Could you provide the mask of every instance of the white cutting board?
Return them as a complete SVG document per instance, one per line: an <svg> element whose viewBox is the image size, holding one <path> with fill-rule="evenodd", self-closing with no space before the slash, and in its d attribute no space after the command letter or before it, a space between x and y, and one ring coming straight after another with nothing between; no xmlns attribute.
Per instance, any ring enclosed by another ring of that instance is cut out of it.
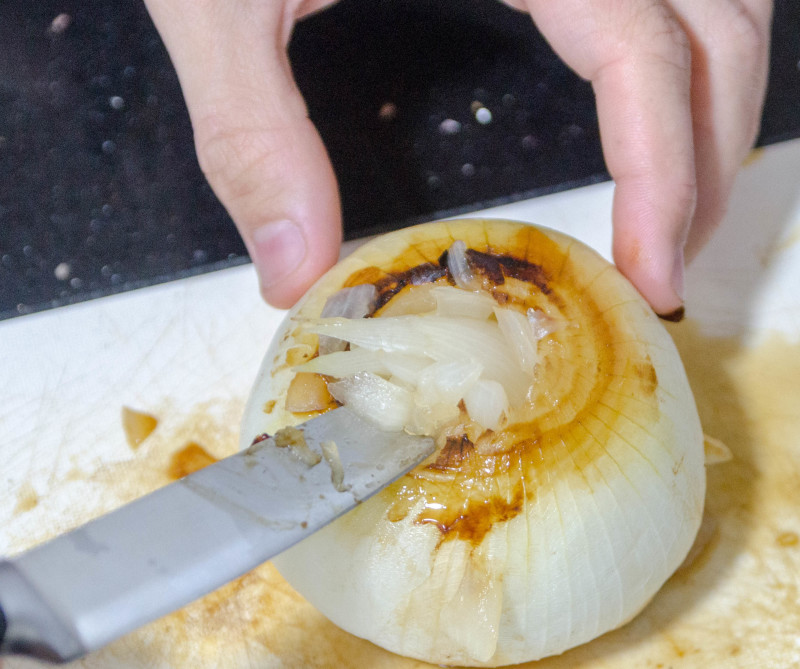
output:
<svg viewBox="0 0 800 669"><path fill-rule="evenodd" d="M122 405L158 415L159 430L175 439L187 417L203 414L205 422L186 433L185 440L197 440L217 456L233 448L237 418L266 348L284 313L261 303L253 269L248 265L0 322L0 554L12 554L160 483L156 478L143 485L127 485L125 464L158 450L158 443L134 452L126 441L120 418ZM687 314L709 333L739 335L754 341L777 329L794 341L800 340L800 183L800 140L759 150L739 177L728 217L713 242L697 260L687 275ZM475 213L534 222L572 234L610 257L610 216L613 185L605 183ZM29 665L7 661L7 667Z"/></svg>

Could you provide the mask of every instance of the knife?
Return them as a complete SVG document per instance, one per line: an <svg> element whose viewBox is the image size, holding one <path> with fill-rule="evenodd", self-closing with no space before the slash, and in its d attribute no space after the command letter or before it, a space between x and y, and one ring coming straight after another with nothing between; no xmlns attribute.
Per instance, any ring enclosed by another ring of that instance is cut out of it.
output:
<svg viewBox="0 0 800 669"><path fill-rule="evenodd" d="M257 440L251 447L170 484L85 525L8 560L0 560L0 654L22 654L54 662L67 662L99 648L115 639L206 594L258 566L340 516L414 467L433 452L433 440L397 432L385 432L343 407L328 412L297 427L314 458L296 442L284 447L274 437Z"/></svg>

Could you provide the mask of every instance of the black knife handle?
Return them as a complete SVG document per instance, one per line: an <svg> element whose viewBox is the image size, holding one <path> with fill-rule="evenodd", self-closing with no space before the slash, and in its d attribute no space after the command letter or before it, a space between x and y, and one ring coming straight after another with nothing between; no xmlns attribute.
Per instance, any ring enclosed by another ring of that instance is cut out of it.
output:
<svg viewBox="0 0 800 669"><path fill-rule="evenodd" d="M48 605L45 597L31 586L20 569L14 564L13 560L0 560L0 655L24 655L52 662L67 662L86 653L76 636L75 632L60 621Z"/></svg>
<svg viewBox="0 0 800 669"><path fill-rule="evenodd" d="M3 612L2 607L0 607L0 649L4 647L3 641L5 637L6 627L6 623L5 616Z"/></svg>

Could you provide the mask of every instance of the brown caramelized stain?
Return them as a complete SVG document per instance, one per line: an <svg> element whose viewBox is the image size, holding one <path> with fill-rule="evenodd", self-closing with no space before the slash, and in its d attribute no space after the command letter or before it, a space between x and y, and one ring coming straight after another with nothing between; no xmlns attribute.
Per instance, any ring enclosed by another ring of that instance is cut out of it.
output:
<svg viewBox="0 0 800 669"><path fill-rule="evenodd" d="M436 460L432 463L426 466L427 469L434 470L450 470L457 469L471 455L474 450L474 445L470 440L466 434L459 437L451 437L447 438L445 445L438 454Z"/></svg>
<svg viewBox="0 0 800 669"><path fill-rule="evenodd" d="M480 543L496 524L512 519L523 510L524 496L521 490L515 490L512 498L508 500L498 496L480 500L470 500L463 510L453 506L440 507L428 504L416 520L417 524L434 524L440 532L442 541L452 538L457 538L476 544Z"/></svg>
<svg viewBox="0 0 800 669"><path fill-rule="evenodd" d="M189 475L219 460L195 442L191 442L183 448L172 455L167 471L169 478L176 480Z"/></svg>
<svg viewBox="0 0 800 669"><path fill-rule="evenodd" d="M642 345L624 343L628 338L619 334L624 325L608 319L586 291L573 285L565 249L535 228L524 228L494 248L491 239L476 244L474 239L466 240L469 264L498 303L521 309L536 308L580 324L577 334L568 330L550 337L534 388L539 394L521 410L514 410L510 424L496 433L486 432L478 440L478 449L464 429L440 437L440 450L429 465L415 469L389 489L390 507L387 513L391 521L400 521L417 508L415 522L437 526L443 542L457 537L478 545L495 525L515 518L536 495L536 482L548 471L569 472L584 481L582 471L605 452L603 445L625 417L602 401L612 386L621 397L638 399L637 412L649 405L651 418L657 414L657 374ZM379 290L375 314L405 287L444 279L453 282L447 267L447 250L455 239L445 236L418 242L394 257L391 266L364 268L347 277L344 287L373 283ZM571 361L576 359L587 362L579 370ZM555 387L556 397L546 395Z"/></svg>
<svg viewBox="0 0 800 669"><path fill-rule="evenodd" d="M147 413L131 409L127 407L122 407L122 422L126 440L131 449L136 450L146 438L150 436L157 426L158 422L157 418Z"/></svg>
<svg viewBox="0 0 800 669"><path fill-rule="evenodd" d="M800 542L800 538L796 533L792 532L783 532L777 536L776 541L780 546L785 547L793 547L797 546Z"/></svg>
<svg viewBox="0 0 800 669"><path fill-rule="evenodd" d="M648 354L645 362L639 361L635 362L633 368L634 372L642 383L642 390L649 395L653 393L658 386L658 375Z"/></svg>
<svg viewBox="0 0 800 669"><path fill-rule="evenodd" d="M432 283L444 278L453 283L447 264L447 249L445 249L435 262L428 261L408 267L384 270L373 266L359 270L346 279L342 287L351 287L368 283L372 283L377 288L377 298L371 314L375 314L406 286ZM496 290L496 286L502 286L508 277L534 285L546 295L553 293L548 274L540 264L506 254L499 254L468 248L466 252L473 271L484 279L487 286L499 303L504 304L509 300L508 294Z"/></svg>

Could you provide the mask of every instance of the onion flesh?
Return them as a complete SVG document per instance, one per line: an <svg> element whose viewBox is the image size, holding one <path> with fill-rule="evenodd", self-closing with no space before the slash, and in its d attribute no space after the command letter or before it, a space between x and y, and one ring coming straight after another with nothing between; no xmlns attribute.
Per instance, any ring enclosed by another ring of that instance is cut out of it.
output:
<svg viewBox="0 0 800 669"><path fill-rule="evenodd" d="M518 311L511 309L495 308L494 313L500 328L509 345L512 355L523 371L529 374L533 374L538 359L537 346L531 326L526 316Z"/></svg>
<svg viewBox="0 0 800 669"><path fill-rule="evenodd" d="M481 379L472 386L465 394L463 399L467 410L472 419L487 428L493 430L499 429L503 417L509 408L508 399L502 385L495 381L485 379Z"/></svg>
<svg viewBox="0 0 800 669"><path fill-rule="evenodd" d="M705 478L702 430L679 356L664 328L632 286L601 257L568 237L535 227L496 221L452 221L400 231L365 245L331 271L293 315L289 330L276 338L252 401L246 438L305 418L280 412L288 384L304 367L293 367L283 352L312 333L339 338L352 354L368 356L370 370L326 381L339 402L352 402L389 429L432 431L439 449L431 459L368 501L274 560L285 578L323 614L347 631L397 653L441 665L497 666L525 662L561 653L626 623L650 601L688 552L702 517ZM389 299L371 318L319 318L327 294L372 277L392 277ZM445 286L442 269L458 275L465 287ZM536 355L531 374L531 353L520 318L527 321ZM461 308L468 295L493 309ZM447 250L454 268L433 267ZM464 239L470 250L453 248L453 239ZM271 399L276 402L275 413L260 412ZM512 317L494 308L517 311ZM501 320L515 324L503 331Z"/></svg>
<svg viewBox="0 0 800 669"><path fill-rule="evenodd" d="M355 319L364 317L371 312L377 297L377 290L373 284L363 284L358 286L341 289L328 299L321 312L321 317L341 317ZM319 343L319 350L321 354L344 350L347 343L328 337L321 337Z"/></svg>
<svg viewBox="0 0 800 669"><path fill-rule="evenodd" d="M349 407L359 415L371 421L385 431L401 431L410 420L414 404L412 396L409 391L374 374L367 372L361 372L328 385L329 392L336 400Z"/></svg>
<svg viewBox="0 0 800 669"><path fill-rule="evenodd" d="M484 291L469 291L449 286L436 286L430 292L436 303L436 313L441 316L469 317L480 320L484 320L490 316L497 304L491 296Z"/></svg>
<svg viewBox="0 0 800 669"><path fill-rule="evenodd" d="M447 261L448 269L457 286L463 289L470 290L477 290L481 288L481 284L473 272L469 265L469 261L466 254L466 243L462 240L455 240L448 250Z"/></svg>
<svg viewBox="0 0 800 669"><path fill-rule="evenodd" d="M482 365L484 376L502 384L512 404L518 405L524 402L533 379L520 368L509 354L507 341L495 323L462 317L410 316L353 320L345 319L318 319L307 323L306 328L309 332L337 338L367 349L392 353L402 353L414 356L426 356L437 362L468 361Z"/></svg>

